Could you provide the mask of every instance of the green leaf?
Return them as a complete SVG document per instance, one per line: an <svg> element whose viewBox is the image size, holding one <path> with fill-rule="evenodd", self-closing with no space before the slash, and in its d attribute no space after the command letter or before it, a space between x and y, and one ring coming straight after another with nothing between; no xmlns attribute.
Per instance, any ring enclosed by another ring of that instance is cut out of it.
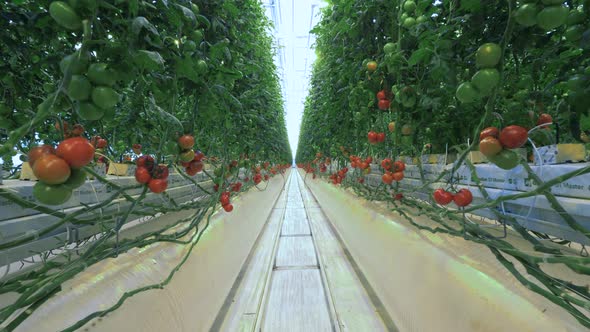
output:
<svg viewBox="0 0 590 332"><path fill-rule="evenodd" d="M149 22L145 17L137 17L133 20L131 30L133 34L138 35L141 31L141 30L145 29L154 34L159 36L159 34L157 30L154 25Z"/></svg>
<svg viewBox="0 0 590 332"><path fill-rule="evenodd" d="M426 63L429 61L432 54L432 51L428 49L423 48L419 48L421 49L416 50L411 56L408 61L408 65L411 67L418 64L422 63Z"/></svg>
<svg viewBox="0 0 590 332"><path fill-rule="evenodd" d="M163 67L165 62L161 55L157 52L144 50L138 50L133 58L133 59L136 64L142 68L150 70L157 70Z"/></svg>
<svg viewBox="0 0 590 332"><path fill-rule="evenodd" d="M176 4L176 6L184 16L187 19L194 23L196 23L196 18L194 13L188 8L178 4Z"/></svg>

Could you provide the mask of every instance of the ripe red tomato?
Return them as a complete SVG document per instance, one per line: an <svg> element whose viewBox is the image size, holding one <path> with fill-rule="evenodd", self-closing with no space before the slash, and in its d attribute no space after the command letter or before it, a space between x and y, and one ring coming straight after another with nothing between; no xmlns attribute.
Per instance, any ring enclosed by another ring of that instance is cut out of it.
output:
<svg viewBox="0 0 590 332"><path fill-rule="evenodd" d="M253 180L255 184L259 184L262 180L262 176L260 174L256 174L253 178Z"/></svg>
<svg viewBox="0 0 590 332"><path fill-rule="evenodd" d="M73 136L81 136L84 132L84 127L80 124L75 124L72 129L71 134Z"/></svg>
<svg viewBox="0 0 590 332"><path fill-rule="evenodd" d="M223 209L227 212L229 212L233 211L233 205L231 204L226 204L228 205L223 205Z"/></svg>
<svg viewBox="0 0 590 332"><path fill-rule="evenodd" d="M182 135L178 140L178 144L180 148L184 150L186 149L190 149L194 146L195 142L194 137L191 135Z"/></svg>
<svg viewBox="0 0 590 332"><path fill-rule="evenodd" d="M545 124L552 123L553 121L552 116L548 114L544 113L540 115L537 122L537 126ZM541 128L545 128L549 126L544 126Z"/></svg>
<svg viewBox="0 0 590 332"><path fill-rule="evenodd" d="M399 200L403 199L404 196L403 193L392 193L392 198L393 196L394 200Z"/></svg>
<svg viewBox="0 0 590 332"><path fill-rule="evenodd" d="M388 171L392 169L393 164L392 160L388 158L384 158L381 163L381 167Z"/></svg>
<svg viewBox="0 0 590 332"><path fill-rule="evenodd" d="M136 171L135 172L135 178L138 183L145 184L149 182L152 178L149 171L146 167L137 167Z"/></svg>
<svg viewBox="0 0 590 332"><path fill-rule="evenodd" d="M494 127L487 127L480 132L480 141L484 139L486 137L493 137L498 138L499 136L499 132L498 128Z"/></svg>
<svg viewBox="0 0 590 332"><path fill-rule="evenodd" d="M469 205L472 202L473 198L472 194L470 190L463 188L465 189L462 189L454 195L453 200L457 206L462 207Z"/></svg>
<svg viewBox="0 0 590 332"><path fill-rule="evenodd" d="M64 140L57 146L56 152L57 156L64 159L72 168L80 168L85 166L91 162L94 157L95 149L88 140L82 137L75 137Z"/></svg>
<svg viewBox="0 0 590 332"><path fill-rule="evenodd" d="M169 170L167 166L165 165L159 165L154 169L153 174L153 178L156 179L167 179L169 175Z"/></svg>
<svg viewBox="0 0 590 332"><path fill-rule="evenodd" d="M40 158L42 156L46 154L55 154L55 150L52 146L48 145L43 145L32 148L29 152L28 155L28 161L31 167L33 167L36 160Z"/></svg>
<svg viewBox="0 0 590 332"><path fill-rule="evenodd" d="M453 201L454 195L449 192L441 188L438 189L433 192L433 197L436 202L437 203L441 205L446 205Z"/></svg>
<svg viewBox="0 0 590 332"><path fill-rule="evenodd" d="M500 133L499 139L501 143L505 148L512 149L518 148L523 146L526 142L528 137L528 133L526 129L520 126L514 125L510 125L512 126L505 127Z"/></svg>
<svg viewBox="0 0 590 332"><path fill-rule="evenodd" d="M493 137L489 136L481 140L479 144L479 149L481 153L487 157L494 156L501 152L503 149L501 144L499 140Z"/></svg>
<svg viewBox="0 0 590 332"><path fill-rule="evenodd" d="M269 180L269 175L267 174L265 175L264 176L264 180L267 181Z"/></svg>
<svg viewBox="0 0 590 332"><path fill-rule="evenodd" d="M204 166L202 162L193 160L194 161L191 161L188 167L189 168L197 173L202 171L203 167Z"/></svg>
<svg viewBox="0 0 590 332"><path fill-rule="evenodd" d="M376 96L378 100L387 99L385 90L380 90L376 95Z"/></svg>
<svg viewBox="0 0 590 332"><path fill-rule="evenodd" d="M230 203L230 193L228 192L223 192L220 197L220 201L221 205L226 205Z"/></svg>
<svg viewBox="0 0 590 332"><path fill-rule="evenodd" d="M186 173L190 176L194 176L199 172L195 169L193 169L189 167L186 167L185 169Z"/></svg>
<svg viewBox="0 0 590 332"><path fill-rule="evenodd" d="M398 161L394 162L394 168L395 172L403 172L405 169L405 163L401 161Z"/></svg>
<svg viewBox="0 0 590 332"><path fill-rule="evenodd" d="M51 154L46 154L37 159L33 167L33 171L35 175L38 179L46 184L54 185L57 184L61 184L67 181L71 174L71 169L67 162L63 159L55 155Z"/></svg>
<svg viewBox="0 0 590 332"><path fill-rule="evenodd" d="M368 134L368 139L370 143L375 143L377 140L377 133L376 133L372 131L371 130Z"/></svg>
<svg viewBox="0 0 590 332"><path fill-rule="evenodd" d="M147 168L150 173L155 164L155 162L154 158L148 155L142 155L144 156L140 156L136 161L137 168L138 167L143 167Z"/></svg>
<svg viewBox="0 0 590 332"><path fill-rule="evenodd" d="M198 161L202 161L202 159L206 156L200 151L196 151L195 154L195 156L193 160Z"/></svg>
<svg viewBox="0 0 590 332"><path fill-rule="evenodd" d="M97 142L96 147L98 148L102 148L106 147L108 143L106 139L101 138L97 140Z"/></svg>
<svg viewBox="0 0 590 332"><path fill-rule="evenodd" d="M72 168L81 168L89 164L94 158L94 148L90 142L86 139L82 137L73 137L62 141L57 147L56 152L57 156L64 159Z"/></svg>
<svg viewBox="0 0 590 332"><path fill-rule="evenodd" d="M401 171L396 171L398 172L394 172L392 176L395 181L399 181L403 180L404 176L404 173Z"/></svg>
<svg viewBox="0 0 590 332"><path fill-rule="evenodd" d="M382 179L383 183L388 184L388 185L392 183L394 179L392 173L388 172L386 172L386 173L382 175Z"/></svg>
<svg viewBox="0 0 590 332"><path fill-rule="evenodd" d="M388 110L391 104L389 100L385 99L380 99L378 103L378 106L380 110Z"/></svg>
<svg viewBox="0 0 590 332"><path fill-rule="evenodd" d="M382 133L377 133L377 141L380 142L384 142L385 140L385 133L381 132Z"/></svg>
<svg viewBox="0 0 590 332"><path fill-rule="evenodd" d="M149 181L148 186L151 192L156 193L160 193L164 192L167 188L168 183L167 180L163 179L153 179Z"/></svg>

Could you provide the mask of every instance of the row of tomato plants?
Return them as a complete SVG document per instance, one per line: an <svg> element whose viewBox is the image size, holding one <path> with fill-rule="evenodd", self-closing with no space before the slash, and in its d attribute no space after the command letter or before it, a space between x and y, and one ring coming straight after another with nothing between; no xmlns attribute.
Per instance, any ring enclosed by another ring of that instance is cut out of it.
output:
<svg viewBox="0 0 590 332"><path fill-rule="evenodd" d="M317 35L317 60L313 69L310 92L306 101L296 161L313 177L326 177L332 184L349 188L366 199L388 201L391 208L420 230L457 236L483 244L522 284L567 310L584 326L590 327L588 308L590 294L584 285L571 282L543 268L546 264L565 263L570 273L590 274L588 257L576 257L569 249L544 242L550 236L532 232L522 227L515 218L503 214L494 208L505 202L520 197L545 196L553 208L570 227L588 238L588 231L569 214L551 191L551 187L567 180L590 172L587 167L544 182L513 149L518 148L533 150L529 140L539 147L555 142L556 127L562 142L588 143L590 104L586 101L590 91L590 51L588 22L590 6L588 1L535 0L525 1L459 1L404 0L383 2L342 0L325 8L321 22L313 30ZM493 200L477 176L476 168L467 156L478 150L501 169L510 170L520 165L535 182L536 189L517 195L503 195ZM427 180L421 165L421 158L417 158L422 184L414 189L399 185L404 178L402 157L432 154L457 154L455 165L432 180ZM505 221L518 235L531 243L534 252L524 252L512 245L509 240L496 238L487 230L465 220L464 213L491 207L497 219ZM462 164L470 168L472 181L487 202L474 204L471 190L458 188L455 173ZM366 180L374 160L381 170L379 185L369 185ZM439 225L434 227L416 222L411 216L426 215ZM427 194L428 200L415 199L417 193ZM520 273L516 264L524 268L528 274Z"/></svg>

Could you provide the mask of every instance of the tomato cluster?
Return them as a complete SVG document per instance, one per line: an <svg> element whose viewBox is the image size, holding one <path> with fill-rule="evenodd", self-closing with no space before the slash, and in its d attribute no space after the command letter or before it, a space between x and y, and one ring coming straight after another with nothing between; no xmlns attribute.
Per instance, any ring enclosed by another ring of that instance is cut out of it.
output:
<svg viewBox="0 0 590 332"><path fill-rule="evenodd" d="M375 144L380 143L385 141L385 137L386 137L385 133L381 132L378 133L373 131L369 131L367 136L370 144Z"/></svg>
<svg viewBox="0 0 590 332"><path fill-rule="evenodd" d="M483 97L489 96L493 90L500 83L500 76L499 71L495 68L500 61L502 55L502 51L499 45L494 43L486 43L481 45L476 52L476 64L479 69L473 76L470 82L465 82L459 85L456 92L457 99L462 103L471 103L476 101Z"/></svg>
<svg viewBox="0 0 590 332"><path fill-rule="evenodd" d="M393 99L393 95L390 91L384 90L380 90L376 95L376 96L378 100L378 108L381 110L385 111L389 109L391 104L391 100Z"/></svg>
<svg viewBox="0 0 590 332"><path fill-rule="evenodd" d="M223 208L226 212L230 212L233 210L233 206L230 202L230 197L231 193L227 191L222 193L219 200Z"/></svg>
<svg viewBox="0 0 590 332"><path fill-rule="evenodd" d="M349 158L351 165L352 168L357 168L363 170L365 174L367 174L371 172L370 164L372 163L373 159L371 156L369 156L363 160L359 156L351 155Z"/></svg>
<svg viewBox="0 0 590 332"><path fill-rule="evenodd" d="M71 198L73 190L83 185L86 179L86 174L81 168L87 165L93 160L95 150L88 140L82 137L72 137L61 141L56 149L49 145L38 146L30 150L28 154L28 159L34 174L40 180L35 185L33 189L33 195L39 202L49 205L59 205L65 203Z"/></svg>
<svg viewBox="0 0 590 332"><path fill-rule="evenodd" d="M341 182L345 179L348 172L348 168L346 167L344 167L337 172L333 174L329 177L332 182L334 185L341 184Z"/></svg>
<svg viewBox="0 0 590 332"><path fill-rule="evenodd" d="M550 31L565 24L568 26L565 36L568 41L573 42L582 38L582 35L585 30L583 23L585 19L585 14L580 10L575 9L570 12L568 7L563 6L563 1L559 0L544 0L542 6L535 3L522 3L515 12L514 17L517 23L526 27L531 27L536 25L545 31Z"/></svg>
<svg viewBox="0 0 590 332"><path fill-rule="evenodd" d="M522 127L513 125L504 128L501 132L495 127L488 127L481 131L480 135L479 150L484 155L493 163L499 167L506 170L512 169L518 165L519 161L519 157L515 152L510 150L522 147L526 142L528 138L528 133L526 129Z"/></svg>
<svg viewBox="0 0 590 332"><path fill-rule="evenodd" d="M137 182L143 184L147 184L151 192L156 193L162 193L167 189L169 172L168 165L156 164L154 158L148 155L143 155L136 160L136 166L135 177Z"/></svg>
<svg viewBox="0 0 590 332"><path fill-rule="evenodd" d="M472 203L473 197L471 191L468 189L463 188L454 194L441 188L438 188L433 193L433 197L436 203L442 205L447 205L453 201L459 207L464 207Z"/></svg>
<svg viewBox="0 0 590 332"><path fill-rule="evenodd" d="M395 181L399 182L399 181L403 180L404 176L405 164L401 161L397 161L393 162L390 158L386 158L382 160L381 165L384 170L384 174L382 176L382 180L384 184L390 185Z"/></svg>
<svg viewBox="0 0 590 332"><path fill-rule="evenodd" d="M204 166L203 161L202 161L205 157L205 156L201 151L200 151L193 152L193 156L194 155L192 160L187 162L185 161L181 161L180 164L185 168L185 172L190 176L193 176L202 171Z"/></svg>

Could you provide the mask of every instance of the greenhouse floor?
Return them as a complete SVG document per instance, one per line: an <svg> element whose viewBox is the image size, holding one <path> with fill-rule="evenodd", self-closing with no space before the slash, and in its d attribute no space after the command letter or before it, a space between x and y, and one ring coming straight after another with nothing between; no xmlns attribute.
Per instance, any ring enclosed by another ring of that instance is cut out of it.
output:
<svg viewBox="0 0 590 332"><path fill-rule="evenodd" d="M383 331L395 329L385 311L379 310L382 306L371 290L350 260L327 220L321 208L297 172L292 172L285 189L281 194L258 241L234 286L227 305L221 310L218 326L214 325L213 330L232 331L242 330L257 331L328 331L343 329L354 331Z"/></svg>
<svg viewBox="0 0 590 332"><path fill-rule="evenodd" d="M86 322L79 331L306 331L580 331L584 330L568 312L524 286L502 266L485 246L446 234L422 232L383 204L365 200L349 191L320 180L311 180L303 171L290 169L285 175L272 178L263 189L253 188L233 201L237 213L215 212L192 251L189 245L163 242L131 250L122 255L93 264L63 284L62 289L30 315L15 331L60 331L95 312L111 308L128 291L162 283L174 272L169 283L130 296L115 310ZM168 224L191 212L164 214L152 221L127 230L122 236L132 236L160 223ZM562 268L553 272L561 278L580 284L588 284L588 279ZM510 231L506 240L521 250L532 252L530 244ZM434 221L418 214L413 221L434 227ZM177 270L178 262L187 261ZM4 294L1 301L11 294Z"/></svg>

